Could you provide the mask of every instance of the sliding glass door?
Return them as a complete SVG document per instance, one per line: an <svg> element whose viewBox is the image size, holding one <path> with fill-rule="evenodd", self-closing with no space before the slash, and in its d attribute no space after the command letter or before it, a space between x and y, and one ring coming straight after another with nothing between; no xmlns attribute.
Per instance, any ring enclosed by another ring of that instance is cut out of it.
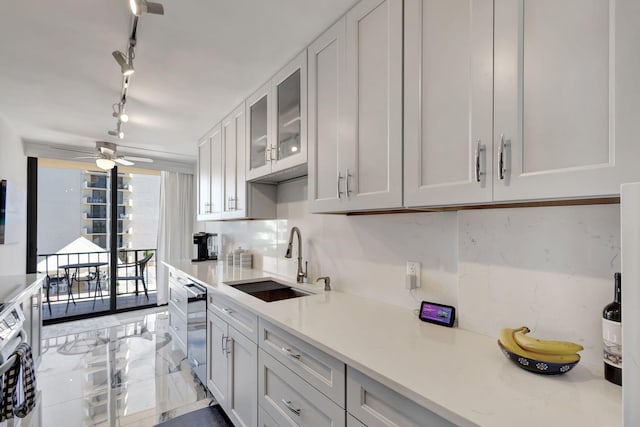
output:
<svg viewBox="0 0 640 427"><path fill-rule="evenodd" d="M108 171L99 170L94 164L38 159L37 236L37 271L46 275L43 291L43 320L48 323L57 321L75 319L156 304L155 269L155 248L159 199L159 174L115 169Z"/></svg>

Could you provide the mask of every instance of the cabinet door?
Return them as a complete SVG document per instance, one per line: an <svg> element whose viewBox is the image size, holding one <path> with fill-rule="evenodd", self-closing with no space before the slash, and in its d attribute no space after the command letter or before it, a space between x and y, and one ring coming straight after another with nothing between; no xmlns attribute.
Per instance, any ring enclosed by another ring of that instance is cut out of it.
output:
<svg viewBox="0 0 640 427"><path fill-rule="evenodd" d="M404 186L405 206L410 207L477 203L492 201L493 51L493 2L489 0L472 1L468 0L406 0L404 15L405 28L404 63Z"/></svg>
<svg viewBox="0 0 640 427"><path fill-rule="evenodd" d="M495 115L494 144L496 148L494 198L500 200L588 197L618 194L621 182L639 180L640 170L635 164L640 154L638 119L640 115L638 77L640 70L637 23L640 19L640 8L636 0L543 0L529 1L495 0Z"/></svg>
<svg viewBox="0 0 640 427"><path fill-rule="evenodd" d="M208 310L207 315L208 328L207 329L208 336L207 345L207 385L209 390L224 409L227 409L228 391L228 366L227 347L229 338L227 323Z"/></svg>
<svg viewBox="0 0 640 427"><path fill-rule="evenodd" d="M31 324L31 331L29 339L32 350L33 359L36 363L39 362L41 351L41 340L42 318L41 314L42 310L41 306L42 298L40 288L30 296Z"/></svg>
<svg viewBox="0 0 640 427"><path fill-rule="evenodd" d="M272 155L272 172L280 171L295 166L307 163L307 55L306 50L299 54L296 58L276 74L272 80L272 106L274 124L272 124L273 138L275 149Z"/></svg>
<svg viewBox="0 0 640 427"><path fill-rule="evenodd" d="M245 106L244 103L238 107L228 116L223 120L222 126L223 175L222 173L223 184L222 188L223 192L222 196L223 218L239 218L245 216L246 208L245 156Z"/></svg>
<svg viewBox="0 0 640 427"><path fill-rule="evenodd" d="M308 47L309 73L309 130L308 134L309 150L308 175L309 208L310 212L330 212L340 210L341 200L344 194L340 188L341 182L338 169L340 149L345 140L340 124L343 119L344 109L344 81L346 73L346 48L345 43L346 21L343 17L325 32Z"/></svg>
<svg viewBox="0 0 640 427"><path fill-rule="evenodd" d="M227 349L229 359L228 374L228 399L225 411L236 427L254 427L258 425L257 380L257 345L233 328L229 327L229 339Z"/></svg>
<svg viewBox="0 0 640 427"><path fill-rule="evenodd" d="M271 122L269 114L270 90L270 82L268 82L247 99L246 103L247 149L249 155L247 164L246 175L247 180L251 180L265 175L271 172L271 160L275 150L271 132Z"/></svg>
<svg viewBox="0 0 640 427"><path fill-rule="evenodd" d="M198 157L197 166L198 172L197 176L198 196L198 213L197 211L198 220L206 219L211 213L211 141L209 136L206 136L200 143L198 147Z"/></svg>
<svg viewBox="0 0 640 427"><path fill-rule="evenodd" d="M211 158L210 162L211 166L211 215L210 219L219 219L223 211L222 198L222 178L223 170L222 147L222 135L221 126L219 123L213 131L210 138L211 144Z"/></svg>
<svg viewBox="0 0 640 427"><path fill-rule="evenodd" d="M348 142L341 146L338 169L344 178L342 190L347 200L344 210L361 210L402 207L402 55L403 5L401 1L387 0L363 0L346 14L347 68L345 94L348 103L344 116Z"/></svg>

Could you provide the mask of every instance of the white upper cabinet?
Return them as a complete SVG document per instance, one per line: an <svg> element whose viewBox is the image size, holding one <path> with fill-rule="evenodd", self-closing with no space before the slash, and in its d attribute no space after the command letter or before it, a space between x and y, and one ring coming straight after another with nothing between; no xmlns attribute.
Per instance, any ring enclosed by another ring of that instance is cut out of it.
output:
<svg viewBox="0 0 640 427"><path fill-rule="evenodd" d="M346 21L343 17L308 47L309 73L309 132L308 136L309 146L308 178L309 206L311 212L339 211L343 202L340 173L342 160L339 155L343 150L342 145L346 143L346 136L340 126L345 109L344 102L346 67L346 49L345 45L346 29Z"/></svg>
<svg viewBox="0 0 640 427"><path fill-rule="evenodd" d="M223 165L222 178L223 182L222 189L222 208L223 206L222 218L243 218L246 214L246 192L245 169L245 149L246 145L245 130L245 104L243 103L238 107L222 121L221 125L223 160Z"/></svg>
<svg viewBox="0 0 640 427"><path fill-rule="evenodd" d="M640 169L637 165L640 148L638 140L640 109L637 99L639 92L640 58L638 28L640 9L637 0L541 0L531 1L495 0L495 118L494 137L496 166L495 171L494 200L569 198L618 195L621 182L640 179Z"/></svg>
<svg viewBox="0 0 640 427"><path fill-rule="evenodd" d="M222 196L221 192L222 176L222 160L221 156L222 150L221 127L218 123L200 142L198 147L197 182L198 209L197 216L198 220L207 220L216 219L220 217L222 210Z"/></svg>
<svg viewBox="0 0 640 427"><path fill-rule="evenodd" d="M333 212L396 208L402 206L402 2L389 0L363 0L348 12L345 18L334 25L309 47L310 79L310 142L309 167L310 211L315 212Z"/></svg>
<svg viewBox="0 0 640 427"><path fill-rule="evenodd" d="M297 176L306 174L307 152L307 64L306 51L304 51L281 70L267 83L247 99L247 143L249 156L246 167L247 180L258 180L269 181L268 175L300 167ZM280 179L274 178L274 182Z"/></svg>
<svg viewBox="0 0 640 427"><path fill-rule="evenodd" d="M492 199L492 180L493 36L493 2L489 0L405 0L404 111L404 194L406 206L441 205L488 202Z"/></svg>
<svg viewBox="0 0 640 427"><path fill-rule="evenodd" d="M405 206L412 207L618 196L620 183L640 180L640 169L634 164L640 153L637 141L640 105L636 100L640 90L637 77L640 73L637 24L640 19L640 8L635 0L539 0L533 1L499 0L469 1L405 0L405 145L404 160Z"/></svg>

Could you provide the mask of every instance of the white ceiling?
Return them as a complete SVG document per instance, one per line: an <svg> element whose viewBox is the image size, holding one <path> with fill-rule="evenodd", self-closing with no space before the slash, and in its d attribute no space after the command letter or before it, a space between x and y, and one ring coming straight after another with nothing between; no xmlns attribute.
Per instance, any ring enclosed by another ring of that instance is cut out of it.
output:
<svg viewBox="0 0 640 427"><path fill-rule="evenodd" d="M347 10L357 0L163 0L165 16L143 15L139 22L134 75L131 82L127 105L130 121L124 125L125 140L118 140L106 134L115 127L116 120L111 116L113 104L118 101L121 88L121 77L118 66L111 55L114 50L126 51L131 24L128 0L12 0L0 2L0 112L23 139L48 144L68 144L93 149L96 139L117 142L121 152L131 151L139 155L139 150L126 150L126 145L170 154L147 152L151 157L173 159L195 158L197 139Z"/></svg>

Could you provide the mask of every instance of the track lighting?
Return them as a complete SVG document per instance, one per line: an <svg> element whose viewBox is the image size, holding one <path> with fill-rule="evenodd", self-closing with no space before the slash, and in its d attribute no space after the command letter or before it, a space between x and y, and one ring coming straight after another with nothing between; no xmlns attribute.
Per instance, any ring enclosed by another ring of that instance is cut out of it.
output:
<svg viewBox="0 0 640 427"><path fill-rule="evenodd" d="M117 63L120 65L123 76L128 76L132 75L135 71L132 63L127 61L125 54L120 51L113 51L112 54Z"/></svg>
<svg viewBox="0 0 640 427"><path fill-rule="evenodd" d="M127 114L123 112L121 113L114 112L112 115L114 116L112 117L118 118L119 121L123 123L124 123L128 122L129 118Z"/></svg>
<svg viewBox="0 0 640 427"><path fill-rule="evenodd" d="M104 170L110 170L114 168L115 164L115 163L112 159L108 158L97 158L96 161L96 165L100 168Z"/></svg>
<svg viewBox="0 0 640 427"><path fill-rule="evenodd" d="M144 0L130 0L130 8L132 13L136 16L140 16L144 13L156 14L160 15L164 15L164 10L163 5L159 3L151 2Z"/></svg>
<svg viewBox="0 0 640 427"><path fill-rule="evenodd" d="M124 132L120 130L109 130L108 133L109 135L118 137L119 139L123 139L124 137Z"/></svg>

